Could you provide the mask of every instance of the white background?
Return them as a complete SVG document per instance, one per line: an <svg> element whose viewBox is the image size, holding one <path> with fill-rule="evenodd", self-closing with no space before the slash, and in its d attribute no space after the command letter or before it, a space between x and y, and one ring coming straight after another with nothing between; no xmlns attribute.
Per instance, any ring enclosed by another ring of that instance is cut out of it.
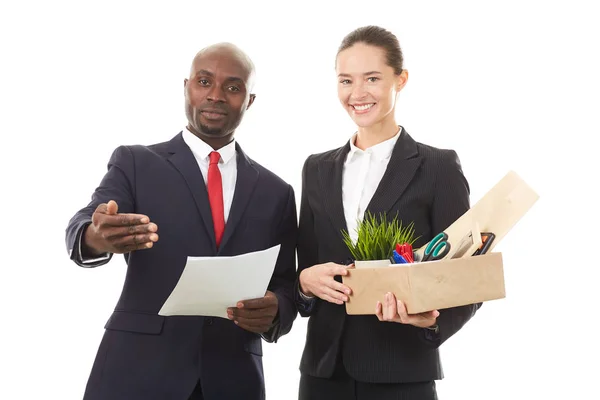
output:
<svg viewBox="0 0 600 400"><path fill-rule="evenodd" d="M399 99L397 119L417 141L457 150L471 186L473 204L510 169L517 171L541 196L539 201L497 248L504 253L507 298L487 303L464 329L441 348L446 379L438 383L440 399L502 399L597 398L598 346L597 315L598 267L598 203L592 192L598 185L597 149L591 143L598 134L599 90L598 15L589 2L566 1L428 2L380 1L273 2L37 1L3 2L0 8L0 106L2 209L0 294L2 303L0 399L80 399L107 319L119 296L126 268L121 256L101 268L86 271L69 261L63 235L69 218L86 204L105 171L112 149L121 144L149 144L170 139L185 125L183 82L196 50L216 42L231 40L254 59L258 72L257 99L235 136L249 155L294 185L299 201L301 165L308 154L342 146L355 128L337 101L334 56L343 36L359 26L376 23L395 32L401 41L410 78ZM299 375L298 366L304 343L306 320L298 318L291 333L274 345L264 345L264 362L268 399L296 399Z"/></svg>

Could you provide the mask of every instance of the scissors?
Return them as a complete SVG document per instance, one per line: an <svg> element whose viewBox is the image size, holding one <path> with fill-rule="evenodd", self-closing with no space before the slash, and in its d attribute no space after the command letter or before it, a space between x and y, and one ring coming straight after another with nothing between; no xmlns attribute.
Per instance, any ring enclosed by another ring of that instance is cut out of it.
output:
<svg viewBox="0 0 600 400"><path fill-rule="evenodd" d="M451 247L447 240L448 240L448 236L445 232L441 232L433 238L433 240L429 243L425 249L424 254L422 261L431 261L443 259L449 252Z"/></svg>

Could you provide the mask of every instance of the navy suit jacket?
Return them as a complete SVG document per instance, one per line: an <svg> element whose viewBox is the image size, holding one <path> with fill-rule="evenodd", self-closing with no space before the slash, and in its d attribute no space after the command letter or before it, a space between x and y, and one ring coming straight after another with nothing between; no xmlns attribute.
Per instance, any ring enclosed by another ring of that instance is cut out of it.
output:
<svg viewBox="0 0 600 400"><path fill-rule="evenodd" d="M160 399L187 400L199 380L206 399L264 399L264 385L261 336L242 329L227 319L189 316L159 316L158 312L176 284L183 270L188 256L228 256L266 249L281 243L280 254L268 289L275 293L280 304L275 326L263 336L273 342L290 331L297 312L294 304L295 254L297 227L295 198L293 188L274 174L247 157L237 144L237 179L233 201L221 245L217 250L205 183L196 160L180 133L170 141L149 146L120 146L114 152L108 164L108 170L88 206L79 211L71 220L66 231L66 243L71 259L81 266L79 243L82 234L97 206L112 199L118 203L120 213L138 213L146 215L158 225L159 240L151 249L136 251L125 255L127 271L122 293L108 322L86 388L85 399L140 400Z"/></svg>

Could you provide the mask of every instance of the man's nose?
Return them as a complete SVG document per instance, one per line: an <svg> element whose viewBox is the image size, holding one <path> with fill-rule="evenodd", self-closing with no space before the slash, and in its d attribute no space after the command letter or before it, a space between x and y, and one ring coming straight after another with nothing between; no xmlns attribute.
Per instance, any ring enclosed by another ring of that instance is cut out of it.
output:
<svg viewBox="0 0 600 400"><path fill-rule="evenodd" d="M221 87L218 85L212 85L208 93L207 98L209 101L218 102L225 102L225 94Z"/></svg>

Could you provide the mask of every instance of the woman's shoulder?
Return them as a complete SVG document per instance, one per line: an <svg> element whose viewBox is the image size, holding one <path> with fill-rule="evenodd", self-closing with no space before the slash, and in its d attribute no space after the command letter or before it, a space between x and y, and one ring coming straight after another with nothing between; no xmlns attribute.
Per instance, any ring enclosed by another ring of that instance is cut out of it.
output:
<svg viewBox="0 0 600 400"><path fill-rule="evenodd" d="M305 161L305 165L317 164L321 162L336 161L345 159L349 151L349 145L347 142L345 145L338 148L333 149L322 152L310 154Z"/></svg>
<svg viewBox="0 0 600 400"><path fill-rule="evenodd" d="M424 158L435 162L448 163L452 163L458 160L458 154L454 149L448 148L437 147L419 142L415 142L420 156Z"/></svg>

